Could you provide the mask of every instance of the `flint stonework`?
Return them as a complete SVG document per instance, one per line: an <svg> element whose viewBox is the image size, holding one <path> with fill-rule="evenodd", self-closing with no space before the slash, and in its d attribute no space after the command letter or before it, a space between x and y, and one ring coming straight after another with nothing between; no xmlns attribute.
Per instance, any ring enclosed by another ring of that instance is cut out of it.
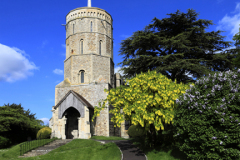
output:
<svg viewBox="0 0 240 160"><path fill-rule="evenodd" d="M66 17L66 58L64 61L64 80L55 87L55 106L52 107L52 116L49 125L52 130L52 134L51 137L56 137L64 139L69 138L76 138L89 139L92 135L101 136L120 136L126 138L128 137L124 125L125 125L124 121L121 125L121 128L115 127L113 122L111 122L111 118L113 115L108 112L114 108L114 107L106 103L106 108L101 111L99 116L95 118L92 123L92 119L94 112L94 108L100 104L97 104L108 97L104 89L108 90L121 86L121 77L119 73L114 74L113 49L113 21L111 15L104 10L96 7L91 7L91 1L89 0L88 7L77 8L69 12ZM82 82L81 77L82 73L84 78Z"/></svg>

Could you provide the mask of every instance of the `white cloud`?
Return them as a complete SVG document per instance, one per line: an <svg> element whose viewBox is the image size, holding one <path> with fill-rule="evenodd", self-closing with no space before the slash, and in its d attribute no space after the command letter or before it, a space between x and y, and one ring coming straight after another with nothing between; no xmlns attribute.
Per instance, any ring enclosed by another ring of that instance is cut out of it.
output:
<svg viewBox="0 0 240 160"><path fill-rule="evenodd" d="M58 69L54 69L56 70L53 70L53 73L60 75L63 75L63 70Z"/></svg>
<svg viewBox="0 0 240 160"><path fill-rule="evenodd" d="M230 32L231 40L232 38L235 34L239 32L240 16L240 3L237 3L236 7L233 13L236 13L232 16L228 16L228 14L227 14L218 22L219 24L216 28L217 30L221 30L225 31Z"/></svg>
<svg viewBox="0 0 240 160"><path fill-rule="evenodd" d="M43 121L45 125L48 124L49 124L49 118L41 118L39 119Z"/></svg>
<svg viewBox="0 0 240 160"><path fill-rule="evenodd" d="M66 48L66 44L62 44L62 47L65 48Z"/></svg>
<svg viewBox="0 0 240 160"><path fill-rule="evenodd" d="M27 78L29 76L33 75L32 69L33 70L34 70L38 69L33 62L31 62L26 58L29 57L24 51L19 49L15 47L11 47L1 44L0 45L0 81L12 82L16 82L15 81Z"/></svg>

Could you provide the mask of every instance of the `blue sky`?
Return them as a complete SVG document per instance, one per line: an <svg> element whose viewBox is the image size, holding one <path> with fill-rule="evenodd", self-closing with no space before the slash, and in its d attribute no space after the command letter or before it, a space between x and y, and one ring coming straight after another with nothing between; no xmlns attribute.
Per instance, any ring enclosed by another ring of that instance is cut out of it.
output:
<svg viewBox="0 0 240 160"><path fill-rule="evenodd" d="M9 103L21 103L25 110L30 109L31 113L36 113L36 117L47 123L52 116L51 108L54 106L55 86L63 80L63 74L65 55L65 28L60 24L65 24L65 17L71 9L87 6L87 0L20 0L1 0L0 3L0 88L0 106ZM123 56L119 56L120 45L121 41L129 37L135 32L142 29L150 23L154 17L162 19L170 16L166 14L175 13L178 9L182 12L187 13L187 8L192 8L199 14L198 19L203 19L212 20L215 25L211 25L206 31L208 32L220 30L227 31L220 34L226 36L225 41L232 41L232 37L239 31L240 17L240 0L171 0L165 1L161 0L123 0L119 1L101 0L103 1L92 0L92 7L102 8L112 15L113 21L114 55L115 73L121 68L116 64L123 61Z"/></svg>

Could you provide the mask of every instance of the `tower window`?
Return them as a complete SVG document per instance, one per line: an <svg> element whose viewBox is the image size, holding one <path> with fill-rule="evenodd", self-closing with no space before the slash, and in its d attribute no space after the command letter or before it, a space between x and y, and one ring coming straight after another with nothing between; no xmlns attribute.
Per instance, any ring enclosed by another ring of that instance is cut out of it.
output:
<svg viewBox="0 0 240 160"><path fill-rule="evenodd" d="M102 41L100 39L99 44L99 55L101 55L101 43Z"/></svg>
<svg viewBox="0 0 240 160"><path fill-rule="evenodd" d="M84 70L80 70L78 75L79 79L79 83L80 81L81 79L81 83L84 83Z"/></svg>
<svg viewBox="0 0 240 160"><path fill-rule="evenodd" d="M92 31L92 21L91 23L91 33Z"/></svg>
<svg viewBox="0 0 240 160"><path fill-rule="evenodd" d="M81 72L81 83L84 83L84 72Z"/></svg>
<svg viewBox="0 0 240 160"><path fill-rule="evenodd" d="M74 33L74 23L73 25L73 35Z"/></svg>
<svg viewBox="0 0 240 160"><path fill-rule="evenodd" d="M81 54L83 54L83 40L81 40Z"/></svg>

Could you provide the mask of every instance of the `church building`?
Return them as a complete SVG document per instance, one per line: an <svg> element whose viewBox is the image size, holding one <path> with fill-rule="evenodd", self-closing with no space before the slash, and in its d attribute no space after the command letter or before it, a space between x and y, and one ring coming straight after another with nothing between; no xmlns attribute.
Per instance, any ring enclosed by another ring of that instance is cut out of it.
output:
<svg viewBox="0 0 240 160"><path fill-rule="evenodd" d="M88 7L82 7L71 10L66 16L66 23L65 27L66 31L66 58L64 61L64 80L55 87L55 106L52 107L52 118L50 119L49 126L52 129L52 133L51 137L56 137L64 139L76 139L74 138L88 139L95 135L98 136L117 136L125 138L129 138L126 132L129 126L127 122L123 122L120 128L114 127L114 124L110 120L113 115L109 114L109 110L113 109L113 106L106 104L107 108L101 111L99 116L95 118L94 122L91 120L94 113L94 106L98 106L98 103L107 98L107 93L104 92L104 89L110 90L112 88L118 87L123 84L121 77L119 73L114 74L113 49L113 29L112 24L113 20L110 14L105 10L95 7L91 7L91 0L88 0Z"/></svg>

